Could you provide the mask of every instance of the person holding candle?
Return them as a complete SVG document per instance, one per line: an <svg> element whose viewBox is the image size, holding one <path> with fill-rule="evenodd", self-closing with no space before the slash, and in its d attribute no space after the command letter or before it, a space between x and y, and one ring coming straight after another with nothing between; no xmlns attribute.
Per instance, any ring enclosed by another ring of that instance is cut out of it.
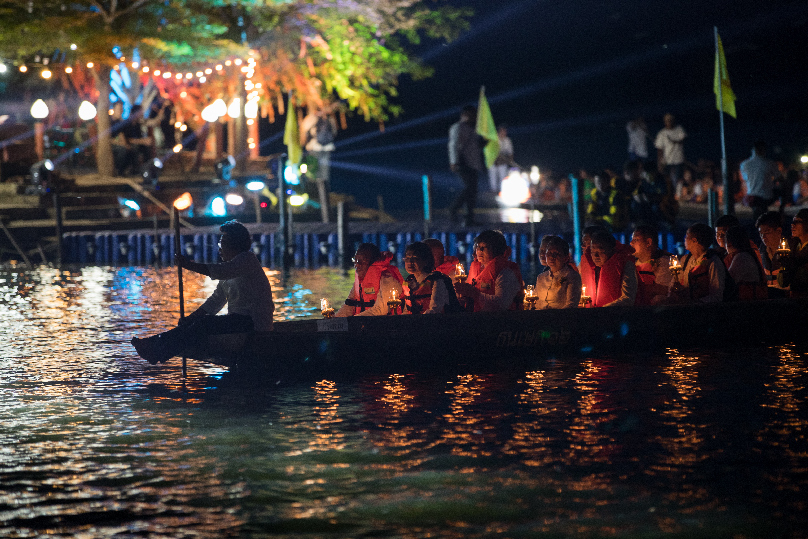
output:
<svg viewBox="0 0 808 539"><path fill-rule="evenodd" d="M590 293L593 307L622 306L633 306L636 300L637 290L637 276L635 268L635 260L631 253L631 248L616 241L613 235L605 230L592 233L589 251L593 265L590 269L581 264L581 272L582 282Z"/></svg>
<svg viewBox="0 0 808 539"><path fill-rule="evenodd" d="M635 262L638 278L638 285L636 305L641 306L657 305L665 302L668 295L668 290L672 280L670 268L671 255L658 247L657 240L657 231L652 225L638 225L633 232L630 244L634 251Z"/></svg>
<svg viewBox="0 0 808 539"><path fill-rule="evenodd" d="M433 250L424 242L415 242L407 247L404 255L405 268L409 274L405 284L404 307L405 312L413 314L431 314L461 312L461 308L454 289L452 278L443 273L434 269L434 263Z"/></svg>
<svg viewBox="0 0 808 539"><path fill-rule="evenodd" d="M792 240L790 244L790 254L787 256L785 274L783 279L784 283L790 287L790 295L793 297L804 297L808 296L808 209L802 208L793 218L791 225Z"/></svg>
<svg viewBox="0 0 808 539"><path fill-rule="evenodd" d="M433 238L429 238L422 241L429 246L432 252L434 260L434 269L450 277L454 277L457 273L457 266L459 262L458 258L454 256L449 256L445 255L445 250L444 246L440 240Z"/></svg>
<svg viewBox="0 0 808 539"><path fill-rule="evenodd" d="M540 274L537 279L534 291L538 298L535 304L535 309L561 308L576 308L580 301L582 291L581 276L569 263L570 259L570 248L568 242L559 236L545 236L542 243L546 243L545 260L549 270Z"/></svg>
<svg viewBox="0 0 808 539"><path fill-rule="evenodd" d="M352 259L356 270L354 284L344 305L335 313L336 317L388 315L389 310L388 303L392 298L392 292L395 291L397 298L401 297L403 278L398 269L390 263L393 257L392 253L387 252L382 253L376 245L369 243L361 243Z"/></svg>
<svg viewBox="0 0 808 539"><path fill-rule="evenodd" d="M457 295L473 303L473 312L489 311L522 310L524 284L518 265L510 261L507 256L509 251L504 235L497 230L485 230L478 235L474 243L476 259L471 265L467 282L454 284Z"/></svg>
<svg viewBox="0 0 808 539"><path fill-rule="evenodd" d="M710 249L714 235L712 228L702 223L696 223L687 229L685 237L685 248L690 252L679 262L683 269L672 283L669 294L670 301L681 303L693 302L702 303L719 302L732 299L737 296L733 281L727 277L727 271L721 258L714 250ZM727 282L731 282L731 287L727 289Z"/></svg>
<svg viewBox="0 0 808 539"><path fill-rule="evenodd" d="M757 257L745 230L739 226L727 228L726 239L727 255L724 260L728 272L735 282L738 288L738 295L740 300L766 299L768 295L766 280L764 270Z"/></svg>
<svg viewBox="0 0 808 539"><path fill-rule="evenodd" d="M784 241L782 223L782 215L776 211L768 211L760 216L756 221L755 225L760 235L762 241L762 245L760 251L761 261L769 286L772 287L772 297L785 297L785 292L775 292L778 286L778 275L783 267L784 259L781 255ZM784 247L788 247L787 241Z"/></svg>
<svg viewBox="0 0 808 539"><path fill-rule="evenodd" d="M219 281L213 294L195 311L181 320L177 327L166 332L146 338L133 337L131 342L140 356L151 363L164 362L187 349L208 335L258 331L263 332L272 331L274 307L271 286L262 265L251 249L252 243L251 235L244 225L232 219L220 226L222 234L219 244L219 252L222 262L214 264L198 263L177 253L174 260L179 266ZM228 314L214 317L226 304L228 308Z"/></svg>

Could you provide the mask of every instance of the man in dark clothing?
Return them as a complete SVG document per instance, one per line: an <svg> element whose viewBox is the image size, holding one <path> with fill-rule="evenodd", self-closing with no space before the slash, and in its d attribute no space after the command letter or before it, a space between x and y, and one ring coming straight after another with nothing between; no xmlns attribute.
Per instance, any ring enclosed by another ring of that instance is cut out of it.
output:
<svg viewBox="0 0 808 539"><path fill-rule="evenodd" d="M451 170L460 177L464 185L463 189L450 207L450 214L453 221L457 220L458 211L465 203L466 209L465 226L474 225L474 211L476 204L479 176L485 169L482 151L485 139L476 133L476 125L477 109L472 106L465 106L461 112L460 120L451 126L449 133L448 151Z"/></svg>

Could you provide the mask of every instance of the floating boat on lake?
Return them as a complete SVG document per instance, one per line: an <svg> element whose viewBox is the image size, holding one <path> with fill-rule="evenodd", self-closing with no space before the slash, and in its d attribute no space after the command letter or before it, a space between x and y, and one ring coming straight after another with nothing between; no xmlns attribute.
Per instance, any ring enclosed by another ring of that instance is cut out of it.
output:
<svg viewBox="0 0 808 539"><path fill-rule="evenodd" d="M515 311L500 313L462 313L438 316L390 316L337 318L276 322L272 333L248 335L244 334L212 336L188 357L237 368L241 371L265 373L285 379L318 377L339 378L372 374L441 371L488 372L503 369L529 369L546 359L619 354L645 354L669 348L719 348L737 345L804 343L808 334L808 299L775 299L763 301L653 307L586 308L563 310Z"/></svg>

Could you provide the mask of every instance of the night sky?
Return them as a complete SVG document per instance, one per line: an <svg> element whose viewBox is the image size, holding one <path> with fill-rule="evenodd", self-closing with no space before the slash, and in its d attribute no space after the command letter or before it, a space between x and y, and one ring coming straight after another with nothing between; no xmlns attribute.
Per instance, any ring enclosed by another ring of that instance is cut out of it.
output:
<svg viewBox="0 0 808 539"><path fill-rule="evenodd" d="M700 158L720 161L719 122L713 91L714 50L713 25L717 26L725 48L731 83L737 97L738 120L725 116L729 164L747 157L753 141L764 137L783 160L808 150L808 2L728 0L663 2L656 0L573 0L566 2L531 0L455 0L451 3L475 8L470 30L452 44L424 43L415 50L436 71L432 78L419 81L401 79L399 102L404 108L403 116L386 124L386 133L356 117L349 119L349 131L340 133L333 172L335 189L355 194L360 202L375 205L376 193L383 194L389 207L414 208L420 204L420 175L430 174L436 187L436 207L447 205L459 183L447 169L446 132L463 105L476 102L480 86L485 85L495 122L508 124L517 162L524 166L534 165L563 174L585 168L621 167L626 157L626 122L637 115L645 116L652 138L662 126L662 114L672 111L689 135L685 145L686 159L694 163Z"/></svg>

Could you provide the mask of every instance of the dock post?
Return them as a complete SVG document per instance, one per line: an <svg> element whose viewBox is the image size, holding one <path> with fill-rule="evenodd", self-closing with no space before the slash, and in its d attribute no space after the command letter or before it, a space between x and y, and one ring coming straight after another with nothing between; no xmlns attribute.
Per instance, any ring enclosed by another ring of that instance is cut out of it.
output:
<svg viewBox="0 0 808 539"><path fill-rule="evenodd" d="M572 202L573 234L574 232L574 254L576 263L580 263L582 255L581 242L581 183L573 174L569 174L569 178L571 182Z"/></svg>
<svg viewBox="0 0 808 539"><path fill-rule="evenodd" d="M279 240L280 262L281 268L285 271L289 269L289 258L288 253L290 246L290 241L289 226L287 212L287 201L285 185L284 169L287 156L285 153L278 156L277 172L279 184L278 195L279 217Z"/></svg>
<svg viewBox="0 0 808 539"><path fill-rule="evenodd" d="M428 238L431 218L431 209L430 186L430 180L428 175L422 175L422 184L424 204L424 238Z"/></svg>
<svg viewBox="0 0 808 539"><path fill-rule="evenodd" d="M708 205L708 224L711 228L715 228L715 224L718 218L718 202L717 193L711 189L708 192L708 197L707 201Z"/></svg>
<svg viewBox="0 0 808 539"><path fill-rule="evenodd" d="M340 267L344 270L348 270L348 255L346 247L348 233L347 220L345 214L345 205L344 201L339 201L337 205L337 239Z"/></svg>
<svg viewBox="0 0 808 539"><path fill-rule="evenodd" d="M56 261L57 267L61 267L64 258L63 237L63 219L59 184L60 178L56 178L56 181L52 183L54 187L52 192L55 216L55 230L57 249L57 254Z"/></svg>

